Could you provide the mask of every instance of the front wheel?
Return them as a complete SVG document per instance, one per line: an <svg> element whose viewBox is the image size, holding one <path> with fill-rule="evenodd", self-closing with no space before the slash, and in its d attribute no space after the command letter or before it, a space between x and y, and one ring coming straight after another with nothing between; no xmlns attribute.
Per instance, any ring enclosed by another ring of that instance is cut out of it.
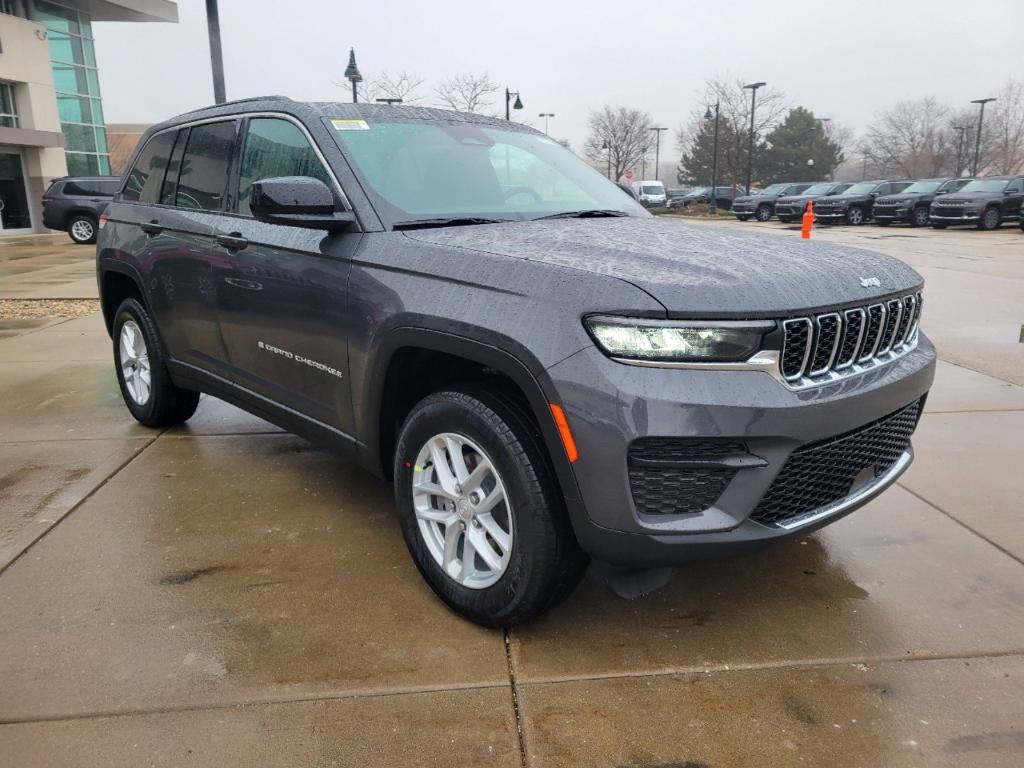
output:
<svg viewBox="0 0 1024 768"><path fill-rule="evenodd" d="M573 590L586 570L587 559L575 540L553 472L534 425L516 399L496 391L468 387L433 393L415 406L402 427L394 457L395 494L404 538L415 564L433 591L454 611L486 627L506 627L525 621L553 607Z"/></svg>
<svg viewBox="0 0 1024 768"><path fill-rule="evenodd" d="M68 223L68 233L72 241L78 244L91 244L96 242L97 230L96 222L92 217L85 215L75 215Z"/></svg>
<svg viewBox="0 0 1024 768"><path fill-rule="evenodd" d="M923 227L928 225L930 218L929 209L925 206L919 206L913 210L910 219L910 225L913 227Z"/></svg>
<svg viewBox="0 0 1024 768"><path fill-rule="evenodd" d="M166 358L154 324L143 305L134 298L124 299L116 311L113 327L115 370L124 402L136 420L150 427L166 427L182 423L192 416L198 405L200 393L179 388L172 382L166 366Z"/></svg>
<svg viewBox="0 0 1024 768"><path fill-rule="evenodd" d="M982 230L994 230L1000 225L1001 221L1000 211L995 207L989 207L984 212L978 222L978 228Z"/></svg>
<svg viewBox="0 0 1024 768"><path fill-rule="evenodd" d="M770 220L772 216L772 211L767 205L757 207L755 214L757 221L762 222L766 222Z"/></svg>
<svg viewBox="0 0 1024 768"><path fill-rule="evenodd" d="M866 217L863 208L859 206L851 206L846 215L846 222L851 225L858 226L863 224Z"/></svg>

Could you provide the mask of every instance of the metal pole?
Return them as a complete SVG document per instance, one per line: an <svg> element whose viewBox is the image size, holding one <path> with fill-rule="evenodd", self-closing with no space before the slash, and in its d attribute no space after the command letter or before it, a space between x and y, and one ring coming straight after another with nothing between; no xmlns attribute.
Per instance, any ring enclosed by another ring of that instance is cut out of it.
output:
<svg viewBox="0 0 1024 768"><path fill-rule="evenodd" d="M755 122L756 90L767 83L761 82L745 85L744 88L749 88L752 92L750 124L748 146L748 162L746 184L746 193L750 195L750 190L752 183L752 166L754 146L754 128Z"/></svg>
<svg viewBox="0 0 1024 768"><path fill-rule="evenodd" d="M649 129L656 133L656 147L655 170L655 180L660 181L660 169L659 165L660 159L660 133L668 128L660 127L652 127Z"/></svg>
<svg viewBox="0 0 1024 768"><path fill-rule="evenodd" d="M720 100L715 105L715 116L713 146L712 181L712 186L709 204L709 212L714 215L717 210L716 198L717 188L717 171L718 149Z"/></svg>
<svg viewBox="0 0 1024 768"><path fill-rule="evenodd" d="M996 99L991 97L982 99L974 100L970 103L976 103L980 105L979 120L976 136L976 142L973 165L972 176L977 176L979 171L979 167L980 145L982 133L982 126L984 114L985 104Z"/></svg>
<svg viewBox="0 0 1024 768"><path fill-rule="evenodd" d="M222 51L219 22L219 14L217 0L206 0L207 20L215 103L221 104L226 102L226 97Z"/></svg>

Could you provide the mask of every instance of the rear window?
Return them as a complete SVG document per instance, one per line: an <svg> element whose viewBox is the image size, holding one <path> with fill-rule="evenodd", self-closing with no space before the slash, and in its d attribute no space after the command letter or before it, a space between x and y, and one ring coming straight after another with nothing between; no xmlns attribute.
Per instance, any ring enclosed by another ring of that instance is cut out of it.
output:
<svg viewBox="0 0 1024 768"><path fill-rule="evenodd" d="M196 125L192 127L180 169L175 202L177 207L204 210L221 210L227 182L236 133L236 122L230 121Z"/></svg>
<svg viewBox="0 0 1024 768"><path fill-rule="evenodd" d="M168 131L156 135L151 138L140 153L127 177L122 197L126 201L136 201L146 203L154 203L158 201L175 135L175 131Z"/></svg>
<svg viewBox="0 0 1024 768"><path fill-rule="evenodd" d="M70 195L111 197L117 192L121 181L119 177L112 177L109 179L74 179L66 182L64 188L64 194Z"/></svg>

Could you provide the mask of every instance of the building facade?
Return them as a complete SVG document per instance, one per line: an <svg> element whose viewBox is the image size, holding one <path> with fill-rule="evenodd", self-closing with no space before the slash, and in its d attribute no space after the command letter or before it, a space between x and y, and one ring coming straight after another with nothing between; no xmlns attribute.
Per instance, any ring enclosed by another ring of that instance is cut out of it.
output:
<svg viewBox="0 0 1024 768"><path fill-rule="evenodd" d="M92 29L93 22L114 21L177 21L177 4L167 0L0 0L0 235L44 231L41 220L41 195L52 179L67 175L110 175L111 169L107 133L104 119Z"/></svg>

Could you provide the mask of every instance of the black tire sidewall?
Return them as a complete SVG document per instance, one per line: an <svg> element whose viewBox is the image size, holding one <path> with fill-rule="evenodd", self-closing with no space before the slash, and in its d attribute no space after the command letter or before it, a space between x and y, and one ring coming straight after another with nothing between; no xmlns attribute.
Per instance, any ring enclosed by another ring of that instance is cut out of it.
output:
<svg viewBox="0 0 1024 768"><path fill-rule="evenodd" d="M77 244L91 244L96 242L97 232L97 222L91 216L85 215L75 215L69 220L67 230L70 238ZM89 223L92 229L92 234L88 239L84 240L77 239L73 233L73 226L76 221L85 221Z"/></svg>
<svg viewBox="0 0 1024 768"><path fill-rule="evenodd" d="M768 206L760 206L757 210L755 214L755 218L760 222L766 222L770 220L772 216L772 212Z"/></svg>
<svg viewBox="0 0 1024 768"><path fill-rule="evenodd" d="M860 206L852 206L848 211L846 215L846 222L851 225L856 226L862 225L866 219L863 208ZM856 222L853 221L853 214L855 210L860 212L860 221Z"/></svg>
<svg viewBox="0 0 1024 768"><path fill-rule="evenodd" d="M993 230L999 227L1000 221L1000 217L998 209L994 207L988 207L982 214L979 220L978 227L983 230ZM994 223L990 225L988 221L989 217L994 211L995 215L995 219Z"/></svg>
<svg viewBox="0 0 1024 768"><path fill-rule="evenodd" d="M929 216L928 209L924 207L920 207L912 210L909 222L912 227L923 227L928 225L929 221ZM923 217L919 222L918 217L923 210L924 214Z"/></svg>
<svg viewBox="0 0 1024 768"><path fill-rule="evenodd" d="M403 536L416 566L435 593L455 611L485 625L503 626L519 613L537 587L534 580L554 554L555 534L551 521L553 499L535 470L533 457L517 461L500 429L515 433L515 427L488 404L476 399L477 407L468 407L465 392L438 392L415 406L401 431L395 453L394 478L396 499ZM430 438L445 432L461 434L482 448L499 473L511 504L513 536L512 555L506 571L496 583L483 589L472 589L458 584L446 574L430 553L420 532L412 501L413 466L422 447Z"/></svg>

